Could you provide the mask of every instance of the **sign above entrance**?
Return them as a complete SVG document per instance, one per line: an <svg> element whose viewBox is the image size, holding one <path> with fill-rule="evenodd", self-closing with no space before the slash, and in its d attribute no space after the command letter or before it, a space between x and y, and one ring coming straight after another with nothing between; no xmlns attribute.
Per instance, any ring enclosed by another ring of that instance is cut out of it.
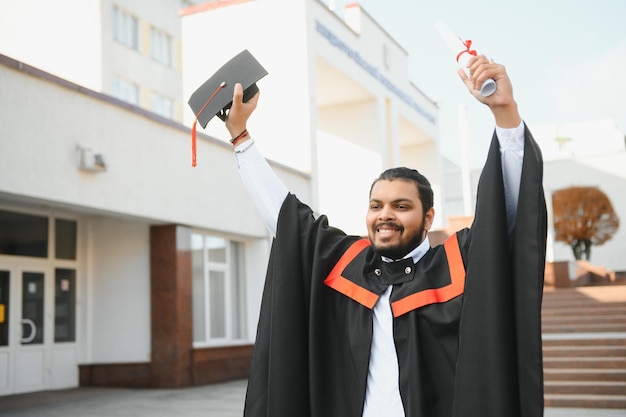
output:
<svg viewBox="0 0 626 417"><path fill-rule="evenodd" d="M337 37L334 33L318 20L316 20L316 30L334 46L340 50L373 77L386 87L386 88L397 96L408 105L433 124L436 124L436 118L427 111L410 96L381 73L376 66L363 59L359 52L350 47L343 41Z"/></svg>

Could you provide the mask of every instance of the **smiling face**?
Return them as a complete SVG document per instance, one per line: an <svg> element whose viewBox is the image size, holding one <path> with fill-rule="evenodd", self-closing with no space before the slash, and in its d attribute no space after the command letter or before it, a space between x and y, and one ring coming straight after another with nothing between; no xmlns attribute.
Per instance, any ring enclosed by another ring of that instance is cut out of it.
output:
<svg viewBox="0 0 626 417"><path fill-rule="evenodd" d="M394 259L402 258L421 243L432 225L435 210L431 208L424 212L418 189L414 181L400 179L392 180L378 180L372 187L366 221L369 238L372 244L381 255Z"/></svg>

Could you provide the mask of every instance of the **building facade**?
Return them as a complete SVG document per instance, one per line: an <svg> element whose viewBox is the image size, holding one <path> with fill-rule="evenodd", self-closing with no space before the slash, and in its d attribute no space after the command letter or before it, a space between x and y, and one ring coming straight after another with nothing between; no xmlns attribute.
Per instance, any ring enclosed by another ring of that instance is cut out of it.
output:
<svg viewBox="0 0 626 417"><path fill-rule="evenodd" d="M347 6L343 21L321 1L264 0L213 2L182 9L183 35L184 96L188 96L225 62L242 50L248 49L269 73L257 83L261 91L260 103L250 122L250 129L265 155L272 159L311 174L314 193L312 204L349 233L362 234L369 186L384 168L401 165L417 168L434 183L436 197L441 196L442 166L439 147L437 121L438 111L436 104L422 93L409 79L407 52L356 3ZM214 135L223 129L218 118L208 123L206 131ZM435 205L438 213L437 222L446 217L439 199ZM195 115L187 108L184 115L185 124L191 124ZM286 16L274 25L269 16ZM364 209L355 217L354 206Z"/></svg>
<svg viewBox="0 0 626 417"><path fill-rule="evenodd" d="M552 195L555 191L571 187L596 187L608 197L619 220L620 224L612 238L601 245L592 247L590 262L594 265L616 272L626 273L626 260L623 255L626 244L626 197L622 191L626 185L626 138L612 117L594 120L580 121L557 125L539 125L532 129L543 151L545 163L544 181L547 203L551 205ZM557 262L568 262L572 264L569 278L576 278L573 251L567 243L554 241L553 224L550 220L548 261Z"/></svg>
<svg viewBox="0 0 626 417"><path fill-rule="evenodd" d="M0 240L0 395L90 385L145 387L180 387L247 377L271 237L251 205L238 176L225 128L213 120L198 138L198 167L191 168L190 137L191 115L185 100L220 65L243 49L249 49L270 73L260 83L262 98L249 127L276 171L294 194L350 233L362 233L368 186L381 169L397 164L419 167L438 188L442 178L437 139L437 106L408 80L406 52L363 10L351 4L343 21L320 0L288 0L224 1L201 4L171 0L4 1L0 2ZM235 25L246 27L247 35L239 39L225 35ZM280 25L274 25L275 16L285 16Z"/></svg>
<svg viewBox="0 0 626 417"><path fill-rule="evenodd" d="M191 2L180 0L128 0L115 2L111 0L62 0L51 2L36 0L17 1L2 0L0 20L0 49L3 54L95 91L102 92L163 116L180 122L185 101L182 96L181 33L180 20L177 16L179 8Z"/></svg>

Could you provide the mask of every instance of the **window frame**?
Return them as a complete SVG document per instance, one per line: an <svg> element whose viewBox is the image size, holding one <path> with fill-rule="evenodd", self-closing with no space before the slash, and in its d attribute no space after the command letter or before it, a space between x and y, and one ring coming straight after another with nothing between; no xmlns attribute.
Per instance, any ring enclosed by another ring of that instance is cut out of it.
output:
<svg viewBox="0 0 626 417"><path fill-rule="evenodd" d="M140 42L139 35L140 37L139 28L139 20L137 17L116 5L113 5L112 20L112 25L113 39L121 44L126 46L134 50L138 51Z"/></svg>
<svg viewBox="0 0 626 417"><path fill-rule="evenodd" d="M80 265L83 255L81 247L82 243L82 221L79 215L63 211L29 209L9 204L0 204L0 210L14 213L47 218L48 222L47 245L47 257L36 257L13 254L0 254L0 259L9 264L23 265L24 270L29 272L33 267L35 271L45 271L46 278L44 284L46 293L52 289L52 296L46 295L47 302L52 302L52 307L46 307L46 311L52 313L52 326L49 328L52 346L75 345L79 343L80 337L80 317L78 313L80 294L82 284L80 280L81 269ZM57 270L73 271L74 276L73 283L73 295L71 299L72 333L70 340L57 340L56 333L57 309L56 296ZM73 259L58 257L56 249L57 243L57 220L75 223L74 235L75 251Z"/></svg>
<svg viewBox="0 0 626 417"><path fill-rule="evenodd" d="M173 119L174 113L174 102L173 100L158 93L151 90L150 95L150 110L154 113L158 115L169 119Z"/></svg>
<svg viewBox="0 0 626 417"><path fill-rule="evenodd" d="M116 76L114 76L112 83L112 96L126 103L136 106L140 106L140 89L139 85L123 78ZM135 95L135 101L129 99L130 95L126 93L129 91Z"/></svg>
<svg viewBox="0 0 626 417"><path fill-rule="evenodd" d="M153 60L167 67L172 67L173 63L173 38L166 32L154 26L150 26L150 55Z"/></svg>
<svg viewBox="0 0 626 417"><path fill-rule="evenodd" d="M202 237L202 289L197 288L195 275L196 269L192 267L192 293L201 289L202 311L198 312L198 305L192 305L193 334L192 339L194 348L241 345L250 343L247 326L245 271L245 243L222 235L193 230L192 235L192 241L199 236ZM211 298L210 285L210 272L223 273L224 294L223 307L225 333L223 337L211 337L212 330L210 302ZM225 261L223 262L209 260L208 242L210 238L222 239L224 243ZM196 326L197 314L202 314L203 327L201 331L202 339L196 334ZM192 296L192 303L196 303L198 298L195 292ZM199 249L192 244L192 258L194 251Z"/></svg>

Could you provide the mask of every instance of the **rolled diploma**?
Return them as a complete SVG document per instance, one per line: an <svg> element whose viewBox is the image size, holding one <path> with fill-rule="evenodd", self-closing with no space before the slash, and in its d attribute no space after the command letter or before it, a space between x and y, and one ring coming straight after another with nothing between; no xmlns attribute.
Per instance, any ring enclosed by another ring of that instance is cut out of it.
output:
<svg viewBox="0 0 626 417"><path fill-rule="evenodd" d="M470 54L467 47L459 36L455 35L443 22L436 22L436 28L451 51L458 57L457 62L460 67L464 70L467 76L469 76L469 68L466 67L469 60L473 55ZM490 78L483 83L480 90L481 95L488 97L496 91L496 84L494 80Z"/></svg>

